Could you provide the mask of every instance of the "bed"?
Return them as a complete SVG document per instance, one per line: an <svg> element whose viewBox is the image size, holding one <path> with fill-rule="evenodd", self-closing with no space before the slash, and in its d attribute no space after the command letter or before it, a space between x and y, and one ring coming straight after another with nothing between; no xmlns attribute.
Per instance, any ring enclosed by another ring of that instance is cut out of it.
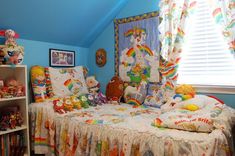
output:
<svg viewBox="0 0 235 156"><path fill-rule="evenodd" d="M87 108L84 108L61 114L54 110L53 100L48 99L41 101L41 97L45 97L43 91L38 94L34 94L37 98L37 103L31 103L29 107L31 144L31 149L37 154L68 156L78 155L79 156L85 156L89 155L93 156L137 156L141 155L145 156L180 155L193 155L197 156L202 155L230 155L234 154L233 149L232 130L235 120L235 110L223 104L223 109L216 118L213 119L213 129L209 132L194 132L179 130L172 128L156 127L154 123L157 118L164 114L162 109L144 106L133 107L133 105L122 103L120 105L108 103ZM59 76L55 77L56 82L56 86L60 90L58 82L62 81L63 76ZM51 87L43 89L40 83L40 88L36 88L37 91L47 90L51 91ZM74 79L74 71L69 70L70 74ZM56 74L66 73L64 69ZM70 84L70 88L76 86ZM49 82L48 77L46 82Z"/></svg>

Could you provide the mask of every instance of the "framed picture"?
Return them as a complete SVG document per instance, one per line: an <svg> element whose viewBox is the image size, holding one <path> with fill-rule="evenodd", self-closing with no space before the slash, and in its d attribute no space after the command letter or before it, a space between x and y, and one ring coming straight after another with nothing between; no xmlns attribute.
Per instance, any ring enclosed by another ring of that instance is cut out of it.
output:
<svg viewBox="0 0 235 156"><path fill-rule="evenodd" d="M56 49L49 49L49 62L50 66L55 67L74 67L75 65L75 51L64 50Z"/></svg>
<svg viewBox="0 0 235 156"><path fill-rule="evenodd" d="M158 12L152 12L136 16L118 19L114 19L115 37L115 72L124 82L131 83L138 83L142 80L145 80L149 82L154 82L154 83L159 81L159 70L158 72L160 56L159 54L160 50L159 34L158 30L159 20L159 16Z"/></svg>

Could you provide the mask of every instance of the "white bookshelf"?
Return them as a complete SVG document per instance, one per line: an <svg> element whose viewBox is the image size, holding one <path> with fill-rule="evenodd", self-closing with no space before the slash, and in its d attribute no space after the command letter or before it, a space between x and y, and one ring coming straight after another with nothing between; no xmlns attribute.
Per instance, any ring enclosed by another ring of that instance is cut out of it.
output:
<svg viewBox="0 0 235 156"><path fill-rule="evenodd" d="M5 131L0 131L0 135L4 135L19 131L22 131L24 135L25 141L25 146L27 147L26 152L24 155L30 155L29 137L28 110L28 99L27 82L28 84L27 77L27 66L25 65L18 65L14 66L8 65L0 65L0 80L6 80L9 78L14 78L18 81L25 85L25 93L26 95L21 97L5 98L0 98L0 109L7 106L19 106L21 112L23 117L23 125L14 129L8 129Z"/></svg>

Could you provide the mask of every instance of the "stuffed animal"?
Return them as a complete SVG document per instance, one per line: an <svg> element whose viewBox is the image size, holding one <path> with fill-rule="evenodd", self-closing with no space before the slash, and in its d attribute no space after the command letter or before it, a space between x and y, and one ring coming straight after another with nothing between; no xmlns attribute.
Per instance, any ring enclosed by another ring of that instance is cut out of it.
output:
<svg viewBox="0 0 235 156"><path fill-rule="evenodd" d="M47 100L46 84L46 78L45 74L44 67L40 66L33 66L31 69L31 79L32 87L34 95L34 98L35 102L41 102L45 100L46 98Z"/></svg>
<svg viewBox="0 0 235 156"><path fill-rule="evenodd" d="M96 94L99 92L100 86L99 82L95 79L95 76L90 76L86 78L86 82L89 92L89 93Z"/></svg>
<svg viewBox="0 0 235 156"><path fill-rule="evenodd" d="M64 109L64 102L62 98L59 99L57 99L53 101L53 105L55 105L53 107L55 112L57 112L61 114L67 113L66 112Z"/></svg>
<svg viewBox="0 0 235 156"><path fill-rule="evenodd" d="M6 40L5 43L5 45L16 46L17 46L17 44L15 40L15 39L19 37L19 36L16 32L11 29L6 29L8 30L0 30L0 36L5 36Z"/></svg>
<svg viewBox="0 0 235 156"><path fill-rule="evenodd" d="M87 108L89 108L89 103L90 103L88 99L85 95L80 95L79 98L81 101L81 106L86 109Z"/></svg>
<svg viewBox="0 0 235 156"><path fill-rule="evenodd" d="M194 97L196 93L195 89L191 86L193 85L184 84L180 85L177 87L176 86L175 93L178 94L182 95L182 100L186 100Z"/></svg>
<svg viewBox="0 0 235 156"><path fill-rule="evenodd" d="M138 86L137 87L127 86L124 92L124 99L126 103L128 103L136 105L140 105L144 102L147 92L147 82L143 80L142 80Z"/></svg>
<svg viewBox="0 0 235 156"><path fill-rule="evenodd" d="M117 76L114 76L110 81L107 86L106 89L106 94L107 100L111 102L112 103L119 103L121 98L123 95L124 82Z"/></svg>
<svg viewBox="0 0 235 156"><path fill-rule="evenodd" d="M80 99L76 96L74 96L74 95L70 97L71 101L73 105L73 108L76 109L81 109L81 103Z"/></svg>
<svg viewBox="0 0 235 156"><path fill-rule="evenodd" d="M64 110L67 111L73 111L73 107L74 107L70 98L71 97L66 97L63 99L64 105Z"/></svg>
<svg viewBox="0 0 235 156"><path fill-rule="evenodd" d="M22 64L24 55L24 48L21 46L17 45L15 39L19 37L19 35L17 33L10 29L6 30L0 30L0 35L5 37L6 38L5 45L0 46L0 52L1 50L4 56L4 60L3 62L7 64L11 64L15 65L18 64Z"/></svg>

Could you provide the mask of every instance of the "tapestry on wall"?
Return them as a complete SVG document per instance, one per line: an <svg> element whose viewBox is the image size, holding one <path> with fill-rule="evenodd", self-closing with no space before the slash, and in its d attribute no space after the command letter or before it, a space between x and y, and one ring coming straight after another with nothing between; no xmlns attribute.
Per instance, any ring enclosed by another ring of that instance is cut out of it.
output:
<svg viewBox="0 0 235 156"><path fill-rule="evenodd" d="M150 82L159 82L159 74L158 70L159 64L159 41L158 30L157 28L159 24L159 17L158 12L152 12L148 13L142 15L114 20L115 30L115 73L120 76L123 81L128 82L135 83L139 83L142 79Z"/></svg>

